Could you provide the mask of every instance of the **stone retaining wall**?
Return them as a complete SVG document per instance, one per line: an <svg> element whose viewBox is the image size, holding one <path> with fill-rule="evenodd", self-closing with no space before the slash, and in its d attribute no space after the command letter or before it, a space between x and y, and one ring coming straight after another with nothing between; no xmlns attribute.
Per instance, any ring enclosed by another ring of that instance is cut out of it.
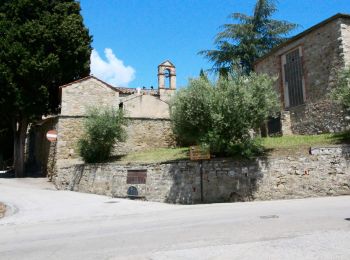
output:
<svg viewBox="0 0 350 260"><path fill-rule="evenodd" d="M217 202L263 200L301 198L321 196L350 195L350 183L349 154L345 148L344 153L334 152L328 152L333 149L326 149L328 153L324 154L320 149L319 154L300 157L294 156L275 158L258 158L248 161L222 160L218 159L203 162L203 201L208 203ZM119 165L114 163L102 164L82 164L58 168L58 174L54 177L54 182L58 188L106 195L116 197L126 197L128 188L132 186L136 187L139 195L151 201L188 204L201 203L201 193L200 162L180 161L171 163L157 164L143 164ZM147 170L146 184L127 184L127 170Z"/></svg>
<svg viewBox="0 0 350 260"><path fill-rule="evenodd" d="M349 120L346 120L346 116L347 112L342 106L333 102L329 100L323 100L313 103L307 103L303 105L290 109L291 127L293 133L302 134L312 134L329 133L340 132L344 131L349 130Z"/></svg>

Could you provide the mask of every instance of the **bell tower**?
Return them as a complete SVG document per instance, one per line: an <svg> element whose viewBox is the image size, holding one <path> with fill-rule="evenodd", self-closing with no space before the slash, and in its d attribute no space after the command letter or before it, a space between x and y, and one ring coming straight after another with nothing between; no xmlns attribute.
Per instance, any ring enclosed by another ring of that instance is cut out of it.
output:
<svg viewBox="0 0 350 260"><path fill-rule="evenodd" d="M168 60L166 60L158 66L158 87L159 95L162 96L169 96L173 94L171 93L174 93L176 89L176 70L174 65ZM168 82L168 86L167 88L166 82Z"/></svg>

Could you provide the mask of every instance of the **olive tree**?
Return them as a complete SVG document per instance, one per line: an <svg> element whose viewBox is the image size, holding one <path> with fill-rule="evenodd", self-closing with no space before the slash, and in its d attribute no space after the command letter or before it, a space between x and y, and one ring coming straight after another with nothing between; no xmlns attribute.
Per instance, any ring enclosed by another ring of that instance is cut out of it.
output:
<svg viewBox="0 0 350 260"><path fill-rule="evenodd" d="M186 144L205 144L210 146L211 152L221 155L228 155L237 154L248 156L254 153L254 143L249 133L253 129L257 129L269 116L273 116L280 108L277 94L273 87L274 79L266 75L259 75L252 73L251 75L225 78L221 78L214 84L200 78L190 80L188 87L179 91L174 98L171 105L171 116L174 132L177 136L179 140Z"/></svg>
<svg viewBox="0 0 350 260"><path fill-rule="evenodd" d="M85 162L92 163L96 163L104 161L110 157L113 147L117 141L124 141L126 137L126 133L124 127L127 123L122 110L117 110L110 107L100 107L102 108L93 107L88 109L87 115L84 121L84 134L78 142L78 146L80 155L84 160Z"/></svg>

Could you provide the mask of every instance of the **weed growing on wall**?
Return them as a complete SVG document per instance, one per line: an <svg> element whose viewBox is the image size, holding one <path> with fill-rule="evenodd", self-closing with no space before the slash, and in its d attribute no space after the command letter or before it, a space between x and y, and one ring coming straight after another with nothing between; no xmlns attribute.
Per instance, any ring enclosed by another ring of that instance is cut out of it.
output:
<svg viewBox="0 0 350 260"><path fill-rule="evenodd" d="M124 118L124 114L122 110L117 110L113 108L103 107L105 108L97 108L96 107L88 109L87 117L84 122L84 127L85 133L82 138L78 142L78 147L80 155L86 163L96 163L105 161L110 157L113 147L117 141L124 141L126 137L126 133L123 127L126 125L126 119Z"/></svg>
<svg viewBox="0 0 350 260"><path fill-rule="evenodd" d="M171 105L171 116L174 132L182 144L205 144L209 145L212 153L222 155L235 155L250 156L257 153L259 146L257 142L251 138L250 131L259 127L268 117L273 115L280 110L280 107L277 94L273 87L274 79L266 75L258 75L253 73L248 76L233 77L226 79L222 78L214 83L209 82L200 78L190 80L188 87L180 90L173 99Z"/></svg>

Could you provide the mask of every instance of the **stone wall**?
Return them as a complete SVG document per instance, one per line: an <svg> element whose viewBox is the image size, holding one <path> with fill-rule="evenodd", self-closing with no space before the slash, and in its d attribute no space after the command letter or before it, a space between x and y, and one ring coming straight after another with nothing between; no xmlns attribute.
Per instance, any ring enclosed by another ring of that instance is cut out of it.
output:
<svg viewBox="0 0 350 260"><path fill-rule="evenodd" d="M306 103L305 105L296 107L290 110L291 128L293 133L302 134L310 134L331 133L349 130L349 121L345 119L346 111L342 106L331 101L326 99L323 99L318 102L310 103Z"/></svg>
<svg viewBox="0 0 350 260"><path fill-rule="evenodd" d="M258 158L248 161L222 160L218 159L203 162L203 191L204 203L219 202L302 198L308 197L342 195L350 195L349 149L338 148L334 148L313 150L316 155L311 155L302 157L294 156L275 158ZM114 163L106 164L80 164L60 168L54 179L54 183L59 189L63 189L100 194L115 197L126 197L128 188L133 185L138 189L139 195L151 201L188 204L199 203L201 199L201 193L200 162L180 161L171 163L155 164L139 164L119 165ZM147 170L146 184L127 184L127 170Z"/></svg>
<svg viewBox="0 0 350 260"><path fill-rule="evenodd" d="M92 106L109 106L113 107L118 108L119 102L119 94L117 90L101 82L93 77L90 77L74 83L74 82L66 86L61 87L61 116L82 116L86 115L86 109Z"/></svg>
<svg viewBox="0 0 350 260"><path fill-rule="evenodd" d="M345 60L350 60L348 48L350 43L349 31L348 24L350 23L349 19L339 18L324 24L302 36L277 49L269 55L258 61L255 66L255 71L259 73L266 73L272 76L278 76L275 88L280 93L282 105L284 102L284 93L281 72L281 56L286 53L298 47L302 48L303 55L302 58L306 97L305 104L300 106L288 108L291 115L291 127L294 134L309 134L338 131L344 129L347 125L344 119L344 114L341 108L330 101L329 94L334 85L338 70L343 68Z"/></svg>
<svg viewBox="0 0 350 260"><path fill-rule="evenodd" d="M83 123L84 117L68 117L60 116L58 122L58 129L57 152L57 160L61 160L68 159L78 158L78 152L77 145L79 138L81 138L84 133Z"/></svg>
<svg viewBox="0 0 350 260"><path fill-rule="evenodd" d="M140 151L144 151L155 148L160 148L171 147L175 145L175 141L171 127L171 123L170 120L164 119L142 119L128 118L128 125L126 129L127 134L127 138L126 142L118 143L115 148L113 154L117 155L126 154L130 152ZM83 123L84 117L64 117L62 116L59 118L58 129L57 160L59 160L79 158L77 146L78 141L84 133Z"/></svg>
<svg viewBox="0 0 350 260"><path fill-rule="evenodd" d="M111 106L117 109L123 108L127 117L129 118L129 124L126 130L128 137L126 142L118 144L114 150L115 155L124 154L135 151L142 151L154 148L167 147L173 146L175 142L173 136L169 116L169 104L162 99L173 94L175 90L171 90L167 95L156 95L155 93L142 90L128 94L122 93L128 89L118 88L114 88L92 76L86 78L61 87L62 101L61 110L58 125L57 160L75 159L79 159L77 145L78 141L84 133L83 122L86 115L87 108L92 106L96 107L107 106ZM121 97L118 96L120 91Z"/></svg>
<svg viewBox="0 0 350 260"><path fill-rule="evenodd" d="M162 119L170 119L169 112L169 104L162 100L159 96L143 94L135 94L119 99L123 104L123 108L127 117L132 118L141 118Z"/></svg>
<svg viewBox="0 0 350 260"><path fill-rule="evenodd" d="M172 131L171 125L171 121L168 119L158 119L136 118L128 118L128 126L126 130L128 138L125 143L118 143L115 149L115 154L126 154L130 152L143 151L156 148L164 148L171 147L175 146L175 138Z"/></svg>
<svg viewBox="0 0 350 260"><path fill-rule="evenodd" d="M350 66L350 20L348 19L343 19L342 22L341 26L342 40L343 55L345 62L346 66Z"/></svg>

